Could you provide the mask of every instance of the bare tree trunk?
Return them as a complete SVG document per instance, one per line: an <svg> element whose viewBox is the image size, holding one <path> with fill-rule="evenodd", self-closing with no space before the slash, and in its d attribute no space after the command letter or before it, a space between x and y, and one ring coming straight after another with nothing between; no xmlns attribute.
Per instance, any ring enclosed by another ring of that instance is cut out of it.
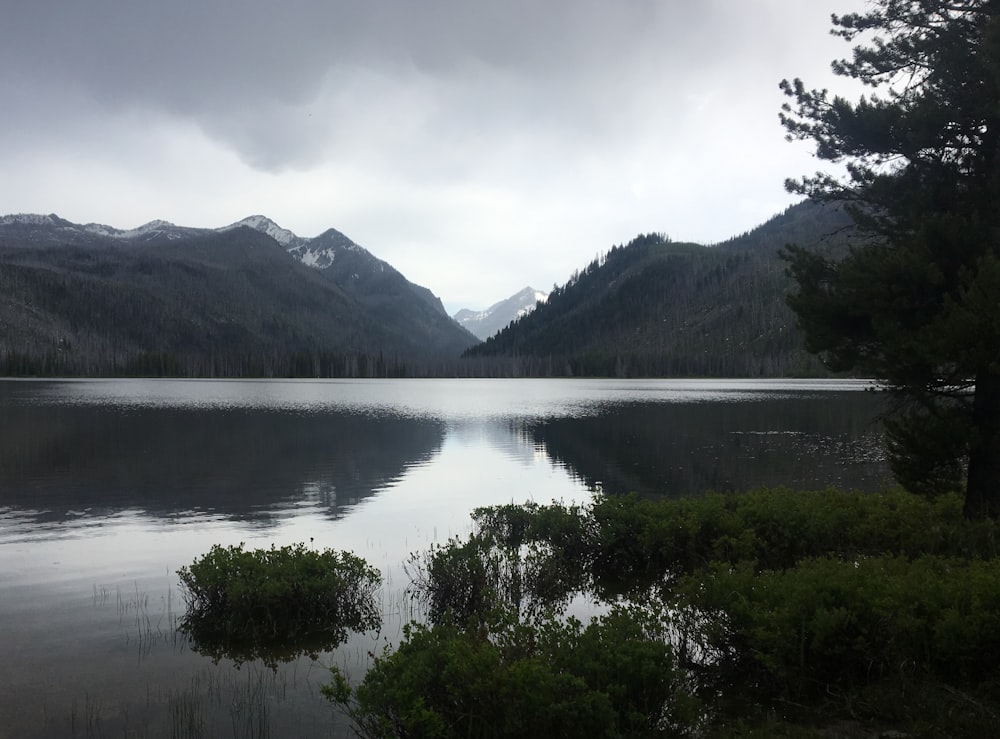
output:
<svg viewBox="0 0 1000 739"><path fill-rule="evenodd" d="M973 414L973 432L970 448L966 495L964 512L967 518L1000 518L1000 373L988 370L977 373Z"/></svg>

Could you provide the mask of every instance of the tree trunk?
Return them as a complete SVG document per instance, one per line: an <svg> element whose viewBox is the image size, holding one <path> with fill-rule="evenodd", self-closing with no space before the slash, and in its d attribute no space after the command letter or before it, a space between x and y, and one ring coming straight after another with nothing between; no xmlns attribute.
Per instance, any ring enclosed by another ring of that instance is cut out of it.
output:
<svg viewBox="0 0 1000 739"><path fill-rule="evenodd" d="M977 373L973 411L973 431L970 449L964 514L969 518L1000 518L1000 373L987 370Z"/></svg>

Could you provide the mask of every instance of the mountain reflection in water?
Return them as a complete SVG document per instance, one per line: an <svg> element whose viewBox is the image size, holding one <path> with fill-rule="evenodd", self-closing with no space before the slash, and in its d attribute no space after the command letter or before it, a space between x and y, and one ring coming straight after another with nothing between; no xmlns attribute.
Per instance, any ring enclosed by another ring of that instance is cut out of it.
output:
<svg viewBox="0 0 1000 739"><path fill-rule="evenodd" d="M446 426L437 419L353 414L302 414L282 411L243 409L215 410L164 408L119 409L105 406L55 406L7 408L4 427L17 433L4 433L0 448L0 505L28 510L37 524L76 520L85 509L92 515L109 515L121 510L138 510L154 517L206 511L236 520L265 524L277 512L305 503L324 509L331 517L339 517L354 504L399 479L409 467L430 460L442 445Z"/></svg>
<svg viewBox="0 0 1000 739"><path fill-rule="evenodd" d="M590 500L593 490L671 496L760 486L881 488L888 475L875 420L885 399L856 382L536 380L234 381L90 380L82 381L0 381L0 654L0 735L42 738L97 735L185 735L176 721L194 711L207 735L230 735L251 717L273 736L341 736L317 687L329 679L328 664L342 665L357 680L385 645L400 643L402 624L419 615L402 593L409 579L402 567L409 555L468 532L473 507L510 503ZM176 571L214 546L241 543L258 549L295 543L354 552L384 572L381 632L349 635L347 643L313 659L305 656L275 670L258 661L236 666L196 652L174 627L182 611Z"/></svg>
<svg viewBox="0 0 1000 739"><path fill-rule="evenodd" d="M867 393L846 392L829 395L770 397L726 403L631 403L612 406L596 416L555 418L530 426L529 433L551 458L566 466L590 487L612 495L633 492L646 496L680 496L711 490L722 492L780 485L812 489L831 486L872 491L885 486L888 472L876 417L878 399Z"/></svg>

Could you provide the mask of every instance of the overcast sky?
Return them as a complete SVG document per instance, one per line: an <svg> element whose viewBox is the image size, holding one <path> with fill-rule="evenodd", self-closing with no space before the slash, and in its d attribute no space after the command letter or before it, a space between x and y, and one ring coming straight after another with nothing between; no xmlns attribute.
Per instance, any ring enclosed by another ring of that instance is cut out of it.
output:
<svg viewBox="0 0 1000 739"><path fill-rule="evenodd" d="M781 186L785 177L816 171L809 145L785 143L778 118L781 78L801 76L811 87L838 86L828 63L849 53L848 44L829 35L829 15L859 8L862 0L264 0L14 0L3 7L0 30L0 213L55 213L70 220L130 228L157 218L188 226L218 227L259 212L303 237L336 228L442 298L449 310L484 307L528 285L547 290L605 250L642 232L663 231L676 240L712 243L749 230L794 201Z"/></svg>

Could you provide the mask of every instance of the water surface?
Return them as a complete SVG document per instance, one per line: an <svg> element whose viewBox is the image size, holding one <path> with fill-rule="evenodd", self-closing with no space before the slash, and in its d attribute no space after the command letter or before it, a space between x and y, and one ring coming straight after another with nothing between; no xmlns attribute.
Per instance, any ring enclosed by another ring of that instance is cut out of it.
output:
<svg viewBox="0 0 1000 739"><path fill-rule="evenodd" d="M335 732L334 713L317 692L333 662L359 677L373 654L398 641L400 624L413 615L400 593L407 582L400 565L409 553L468 531L469 513L476 506L512 502L586 501L595 492L672 496L773 485L880 489L888 478L876 419L883 398L861 381L394 380L336 381L75 380L71 381L0 381L0 637L0 736L192 736L199 720L206 735L325 736ZM183 609L175 571L217 543L256 546L301 542L353 551L383 570L387 581L382 596L387 619L381 632L361 635L315 661L305 657L275 671L258 664L215 663L193 652L174 628Z"/></svg>

